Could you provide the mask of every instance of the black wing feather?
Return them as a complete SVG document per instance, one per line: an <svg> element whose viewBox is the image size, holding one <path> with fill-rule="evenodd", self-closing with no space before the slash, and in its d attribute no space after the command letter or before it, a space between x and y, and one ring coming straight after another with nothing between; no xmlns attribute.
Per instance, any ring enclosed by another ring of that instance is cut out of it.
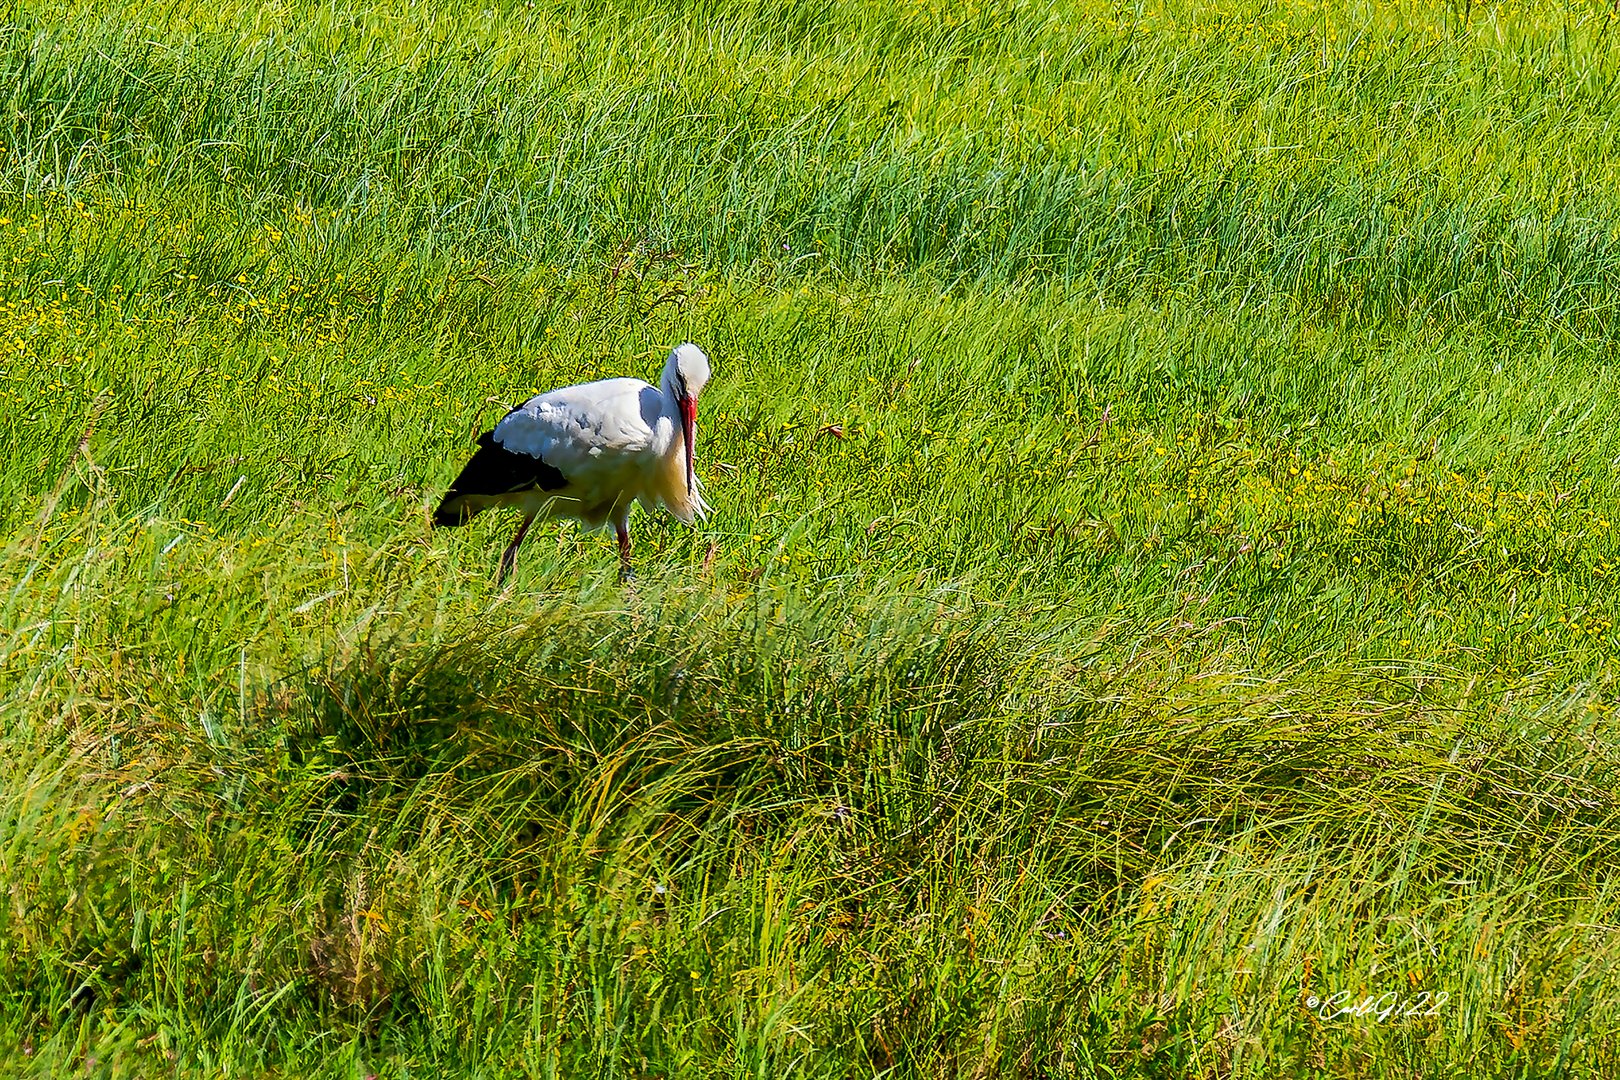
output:
<svg viewBox="0 0 1620 1080"><path fill-rule="evenodd" d="M567 487L568 481L558 469L535 456L510 451L495 441L493 429L479 436L479 448L449 488L434 515L434 524L450 528L463 524L480 509L463 501L465 496L497 496L532 490L553 491Z"/></svg>

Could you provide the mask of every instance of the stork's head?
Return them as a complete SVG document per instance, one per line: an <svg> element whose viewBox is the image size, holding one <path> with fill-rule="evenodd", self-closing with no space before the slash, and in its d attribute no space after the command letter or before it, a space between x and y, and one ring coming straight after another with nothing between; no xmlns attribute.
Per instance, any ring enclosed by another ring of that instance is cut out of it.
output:
<svg viewBox="0 0 1620 1080"><path fill-rule="evenodd" d="M694 466L695 426L698 398L710 377L711 371L707 356L697 345L684 343L673 350L667 362L662 380L665 394L675 400L679 410L684 449L688 495L694 503L698 502Z"/></svg>
<svg viewBox="0 0 1620 1080"><path fill-rule="evenodd" d="M711 372L708 358L701 348L692 343L684 343L672 351L666 364L664 378L665 388L672 388L677 398L689 397L695 401L710 378Z"/></svg>

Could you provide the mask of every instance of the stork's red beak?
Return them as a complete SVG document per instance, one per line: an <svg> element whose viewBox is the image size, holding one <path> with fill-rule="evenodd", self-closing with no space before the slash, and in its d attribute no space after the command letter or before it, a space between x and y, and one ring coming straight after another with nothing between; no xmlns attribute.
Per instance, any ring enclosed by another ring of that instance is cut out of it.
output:
<svg viewBox="0 0 1620 1080"><path fill-rule="evenodd" d="M695 495L694 449L695 445L695 424L697 412L697 403L691 396L684 396L679 399L682 421L682 429L685 459L687 489L689 497Z"/></svg>

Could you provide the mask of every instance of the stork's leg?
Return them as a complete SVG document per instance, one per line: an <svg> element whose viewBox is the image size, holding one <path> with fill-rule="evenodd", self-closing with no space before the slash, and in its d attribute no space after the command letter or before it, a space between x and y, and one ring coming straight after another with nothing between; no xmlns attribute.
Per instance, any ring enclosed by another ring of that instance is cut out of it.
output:
<svg viewBox="0 0 1620 1080"><path fill-rule="evenodd" d="M634 579L634 574L630 560L631 546L626 520L622 519L614 521L621 562L620 582L628 582Z"/></svg>
<svg viewBox="0 0 1620 1080"><path fill-rule="evenodd" d="M534 515L527 515L511 542L502 554L496 580L497 587L504 583L514 564L517 551L534 519Z"/></svg>

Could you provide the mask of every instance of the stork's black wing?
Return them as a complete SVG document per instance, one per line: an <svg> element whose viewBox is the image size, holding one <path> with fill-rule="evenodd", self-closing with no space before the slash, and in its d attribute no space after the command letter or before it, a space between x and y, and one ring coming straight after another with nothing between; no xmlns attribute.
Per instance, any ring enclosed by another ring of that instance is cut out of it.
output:
<svg viewBox="0 0 1620 1080"><path fill-rule="evenodd" d="M435 512L434 521L436 526L453 527L463 524L483 508L483 501L468 496L488 497L514 494L530 490L554 491L567 487L568 481L559 470L538 457L508 450L494 439L494 431L488 431L479 436L479 448L451 485Z"/></svg>

